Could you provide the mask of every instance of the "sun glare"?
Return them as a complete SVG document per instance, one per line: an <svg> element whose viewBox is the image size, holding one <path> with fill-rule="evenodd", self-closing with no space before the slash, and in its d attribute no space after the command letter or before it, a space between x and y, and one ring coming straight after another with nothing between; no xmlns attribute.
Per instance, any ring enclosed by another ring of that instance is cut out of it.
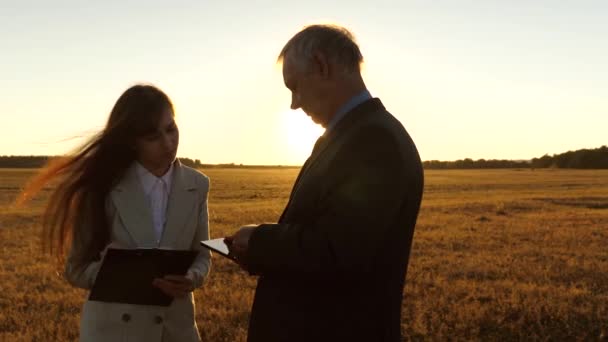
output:
<svg viewBox="0 0 608 342"><path fill-rule="evenodd" d="M314 123L304 112L298 109L297 111L289 110L281 114L283 121L283 131L286 135L285 140L287 142L289 151L299 160L305 160L311 152L315 142L317 139L324 131L323 127Z"/></svg>

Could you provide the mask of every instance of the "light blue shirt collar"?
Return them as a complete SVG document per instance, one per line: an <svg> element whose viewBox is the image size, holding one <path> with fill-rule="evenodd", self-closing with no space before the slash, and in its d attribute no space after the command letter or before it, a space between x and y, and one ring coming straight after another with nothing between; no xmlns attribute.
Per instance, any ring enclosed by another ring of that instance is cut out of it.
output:
<svg viewBox="0 0 608 342"><path fill-rule="evenodd" d="M372 98L371 93L367 90L365 90L360 93L354 96L341 106L329 122L326 128L326 133L336 126L338 122L344 118L348 112L349 112L360 104Z"/></svg>

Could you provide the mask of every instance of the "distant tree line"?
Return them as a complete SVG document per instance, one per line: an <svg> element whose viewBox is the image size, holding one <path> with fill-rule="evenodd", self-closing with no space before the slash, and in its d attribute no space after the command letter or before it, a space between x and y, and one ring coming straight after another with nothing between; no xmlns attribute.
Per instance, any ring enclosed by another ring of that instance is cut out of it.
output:
<svg viewBox="0 0 608 342"><path fill-rule="evenodd" d="M439 160L424 161L422 166L426 169L491 169L514 168L530 168L530 161L495 160L494 159L488 160L484 159L474 160L467 158L466 159L453 161L437 161Z"/></svg>
<svg viewBox="0 0 608 342"><path fill-rule="evenodd" d="M0 156L0 168L38 168L44 165L48 161L49 157L47 156Z"/></svg>
<svg viewBox="0 0 608 342"><path fill-rule="evenodd" d="M52 156L0 156L0 168L39 168L44 166L51 157ZM182 158L178 158L182 164L194 168L204 168L202 169L211 168L297 168L300 166L267 165L247 165L231 163L219 164L204 164L198 159Z"/></svg>
<svg viewBox="0 0 608 342"><path fill-rule="evenodd" d="M452 161L442 161L434 160L422 162L425 169L484 169L507 168L565 168L588 169L608 169L608 146L603 146L595 149L584 149L557 154L550 156L546 154L544 156L527 161L499 160L489 160L481 159L477 160L467 159Z"/></svg>
<svg viewBox="0 0 608 342"><path fill-rule="evenodd" d="M550 156L546 154L541 157L526 161L503 160L485 159L473 160L469 158L453 161L444 161L432 160L422 162L425 169L488 169L511 168L566 168L589 169L608 169L608 146L604 146L594 149L584 149L557 154ZM0 168L38 168L44 166L50 157L48 156L0 156ZM223 164L203 164L199 159L179 158L182 164L195 168L295 168L300 166L264 165L247 165L231 163Z"/></svg>
<svg viewBox="0 0 608 342"><path fill-rule="evenodd" d="M570 151L552 156L545 155L539 158L533 158L531 162L532 166L538 168L545 168L549 167L558 168L598 169L608 169L608 147L604 145L599 148L593 149L583 149L574 151Z"/></svg>

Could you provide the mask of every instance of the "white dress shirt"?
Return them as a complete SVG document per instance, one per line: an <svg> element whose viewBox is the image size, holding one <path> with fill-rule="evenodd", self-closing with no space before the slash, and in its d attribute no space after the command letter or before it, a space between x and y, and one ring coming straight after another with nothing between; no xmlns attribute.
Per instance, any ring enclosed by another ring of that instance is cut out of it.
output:
<svg viewBox="0 0 608 342"><path fill-rule="evenodd" d="M166 220L166 213L169 194L171 188L173 168L173 163L167 172L162 176L158 177L151 173L137 161L136 163L136 170L151 210L153 225L157 240L157 243L160 243Z"/></svg>

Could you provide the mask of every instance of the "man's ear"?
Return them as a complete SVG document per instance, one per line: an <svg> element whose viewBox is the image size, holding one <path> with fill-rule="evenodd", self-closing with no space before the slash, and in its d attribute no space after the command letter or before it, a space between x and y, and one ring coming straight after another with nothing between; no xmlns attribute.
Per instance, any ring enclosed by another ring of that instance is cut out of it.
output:
<svg viewBox="0 0 608 342"><path fill-rule="evenodd" d="M323 53L316 51L318 52L314 52L312 57L313 67L314 72L318 74L322 79L327 79L331 76L330 66L328 62L327 58Z"/></svg>

